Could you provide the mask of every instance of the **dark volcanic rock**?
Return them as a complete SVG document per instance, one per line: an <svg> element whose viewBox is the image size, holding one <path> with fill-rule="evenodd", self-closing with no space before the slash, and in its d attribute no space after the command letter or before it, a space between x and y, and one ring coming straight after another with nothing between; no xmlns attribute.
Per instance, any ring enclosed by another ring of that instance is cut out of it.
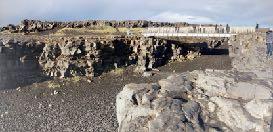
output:
<svg viewBox="0 0 273 132"><path fill-rule="evenodd" d="M183 48L177 44L171 44L164 40L157 39L151 38L146 39L142 38L119 38L108 40L90 40L82 38L74 38L70 39L62 39L57 43L52 44L48 44L44 47L42 55L40 57L39 61L47 75L54 76L64 77L71 76L86 76L90 77L97 76L104 72L116 68L130 65L137 64L139 69L143 71L150 69L156 68L165 64L169 61L174 60L181 59L185 59L191 55L187 51L183 51L182 52Z"/></svg>
<svg viewBox="0 0 273 132"><path fill-rule="evenodd" d="M42 51L42 47L44 46L44 43L37 42L35 41L19 42L15 40L11 39L7 41L1 41L0 44L0 76L1 74L0 81L0 89L4 88L6 89L15 88L19 86L22 86L34 83L35 82L43 81L47 79L47 78L42 75L41 67L39 66L38 59Z"/></svg>
<svg viewBox="0 0 273 132"><path fill-rule="evenodd" d="M44 74L50 77L63 77L84 76L91 77L98 76L105 72L118 68L136 64L138 66L137 70L140 72L157 68L164 65L170 61L192 59L199 55L198 50L184 47L178 43L173 43L166 40L151 38L125 37L126 38L99 39L88 39L80 37L78 38L63 38L50 41L42 42L31 40L24 42L17 41L13 39L9 39L6 41L2 40L0 44L0 48L2 59L1 65L5 65L9 63L9 60L15 61L11 63L22 64L24 68L24 63L29 63L36 67L35 71L40 71L42 68Z"/></svg>

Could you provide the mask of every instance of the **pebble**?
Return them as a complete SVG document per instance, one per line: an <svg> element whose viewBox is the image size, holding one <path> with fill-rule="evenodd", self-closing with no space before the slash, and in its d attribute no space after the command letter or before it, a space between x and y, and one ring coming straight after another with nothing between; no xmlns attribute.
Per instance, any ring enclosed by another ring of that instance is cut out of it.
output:
<svg viewBox="0 0 273 132"><path fill-rule="evenodd" d="M55 95L59 93L58 91L54 90L53 93Z"/></svg>
<svg viewBox="0 0 273 132"><path fill-rule="evenodd" d="M21 91L21 87L19 87L15 89L18 91Z"/></svg>

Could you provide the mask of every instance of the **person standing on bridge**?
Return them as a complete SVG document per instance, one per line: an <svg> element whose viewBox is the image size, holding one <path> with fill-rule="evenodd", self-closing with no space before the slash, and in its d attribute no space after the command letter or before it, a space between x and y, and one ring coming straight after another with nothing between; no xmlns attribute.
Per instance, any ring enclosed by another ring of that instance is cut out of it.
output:
<svg viewBox="0 0 273 132"><path fill-rule="evenodd" d="M230 33L230 27L227 23L226 28L226 33Z"/></svg>
<svg viewBox="0 0 273 132"><path fill-rule="evenodd" d="M266 38L267 52L266 50L267 58L268 58L272 56L273 46L273 32L272 31L268 31L267 33L266 31Z"/></svg>

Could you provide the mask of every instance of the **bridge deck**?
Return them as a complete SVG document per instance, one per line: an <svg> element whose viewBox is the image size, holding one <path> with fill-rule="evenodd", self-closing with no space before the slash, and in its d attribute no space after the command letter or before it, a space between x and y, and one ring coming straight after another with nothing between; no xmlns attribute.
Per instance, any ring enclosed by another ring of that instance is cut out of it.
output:
<svg viewBox="0 0 273 132"><path fill-rule="evenodd" d="M224 37L222 38L226 37L230 37L236 35L236 34L220 33L221 34L217 33L144 33L146 32L142 33L143 36L148 37L154 36L157 37Z"/></svg>

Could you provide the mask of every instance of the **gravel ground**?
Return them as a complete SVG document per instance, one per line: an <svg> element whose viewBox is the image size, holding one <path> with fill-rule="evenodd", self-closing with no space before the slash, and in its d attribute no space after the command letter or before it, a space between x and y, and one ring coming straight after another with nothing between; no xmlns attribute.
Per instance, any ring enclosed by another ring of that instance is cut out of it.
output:
<svg viewBox="0 0 273 132"><path fill-rule="evenodd" d="M124 70L122 74L118 75L113 73L105 73L100 77L94 79L91 83L87 82L85 78L76 78L61 80L56 79L56 80L44 82L17 89L0 91L0 131L6 132L13 131L36 131L40 132L75 131L99 131L103 132L108 131L117 131L118 125L116 120L115 103L115 98L118 92L120 92L125 84L132 83L144 83L155 82L160 79L165 78L173 72L183 72L208 68L219 69L227 69L231 68L230 63L230 58L226 55L212 55L210 56L202 56L192 61L171 63L160 68L160 72L158 72L153 76L144 78L140 75L133 72L134 67L129 67Z"/></svg>

